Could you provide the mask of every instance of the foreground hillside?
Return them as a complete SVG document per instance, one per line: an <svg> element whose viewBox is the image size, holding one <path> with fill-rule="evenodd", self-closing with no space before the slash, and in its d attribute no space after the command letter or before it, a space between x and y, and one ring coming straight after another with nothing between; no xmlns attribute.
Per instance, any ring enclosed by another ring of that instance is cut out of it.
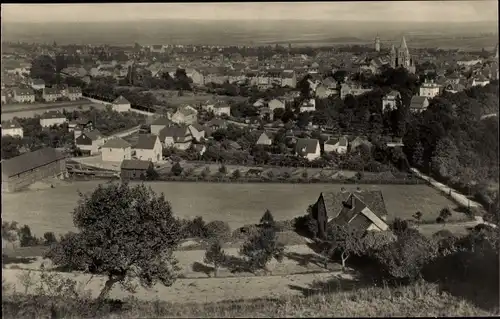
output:
<svg viewBox="0 0 500 319"><path fill-rule="evenodd" d="M436 285L424 282L420 282L410 286L394 288L380 287L353 289L349 291L328 293L329 288L324 286L314 291L304 291L305 297L285 297L274 299L256 299L252 300L198 304L181 304L161 302L143 302L128 298L124 303L117 302L103 307L97 312L92 312L90 304L82 300L64 300L37 298L22 296L4 296L2 302L3 318L26 318L56 316L60 318L87 318L91 317L108 318L144 318L173 317L315 317L325 316L334 317L399 316L403 317L408 316L488 316L497 314L497 312L483 310L475 306L470 302L441 291ZM51 304L55 304L52 311Z"/></svg>

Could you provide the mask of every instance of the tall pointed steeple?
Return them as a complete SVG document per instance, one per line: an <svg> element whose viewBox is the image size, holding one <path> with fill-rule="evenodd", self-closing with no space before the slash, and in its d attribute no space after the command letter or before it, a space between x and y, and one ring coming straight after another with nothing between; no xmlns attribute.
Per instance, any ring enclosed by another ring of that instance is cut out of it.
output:
<svg viewBox="0 0 500 319"><path fill-rule="evenodd" d="M407 51L408 49L405 38L403 35L401 42L399 50L400 48L400 50L404 50Z"/></svg>
<svg viewBox="0 0 500 319"><path fill-rule="evenodd" d="M495 58L498 59L499 59L499 46L497 43L495 53Z"/></svg>
<svg viewBox="0 0 500 319"><path fill-rule="evenodd" d="M394 44L392 44L390 54L392 55L396 55L396 50Z"/></svg>

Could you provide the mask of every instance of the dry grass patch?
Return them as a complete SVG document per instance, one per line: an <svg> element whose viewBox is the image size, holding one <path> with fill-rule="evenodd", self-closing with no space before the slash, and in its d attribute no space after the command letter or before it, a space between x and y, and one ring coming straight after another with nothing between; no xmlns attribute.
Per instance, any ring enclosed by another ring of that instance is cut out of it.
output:
<svg viewBox="0 0 500 319"><path fill-rule="evenodd" d="M68 318L84 318L88 317L111 318L163 318L167 317L198 318L261 317L384 317L388 316L409 317L425 316L429 317L446 316L490 316L499 313L495 311L483 310L464 300L459 299L439 290L436 285L423 282L408 286L395 288L383 287L362 288L350 291L343 291L334 293L322 292L316 295L307 297L293 296L260 299L228 301L205 303L170 303L158 301L144 302L132 297L127 299L123 302L115 301L93 313L89 302L79 301L50 299L43 302L28 301L26 297L4 297L2 301L4 318L28 318L36 313L38 317L48 317L50 313L50 303L54 301L57 314L61 317Z"/></svg>

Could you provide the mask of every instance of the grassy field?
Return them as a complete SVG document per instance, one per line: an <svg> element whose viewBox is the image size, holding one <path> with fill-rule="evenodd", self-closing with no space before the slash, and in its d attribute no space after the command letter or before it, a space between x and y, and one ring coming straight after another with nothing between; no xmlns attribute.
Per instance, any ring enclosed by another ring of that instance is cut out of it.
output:
<svg viewBox="0 0 500 319"><path fill-rule="evenodd" d="M252 184L173 182L153 182L148 184L155 192L163 192L172 205L175 214L186 219L201 215L206 221L223 220L228 222L232 229L257 222L267 208L269 209L277 220L286 220L304 214L308 206L316 201L321 192L338 192L342 186L349 190L354 190L357 185L324 184ZM101 181L82 181L59 186L53 189L2 194L2 219L7 221L14 220L22 224L28 224L34 233L41 237L46 232L65 233L73 229L72 212L78 200L78 191L87 192L92 191ZM427 185L361 185L362 189L382 190L390 220L396 217L409 218L417 211L422 211L424 220L433 221L438 216L439 210L446 206L455 208L454 203L444 197L437 191ZM463 214L453 212L450 220L457 220L465 218Z"/></svg>
<svg viewBox="0 0 500 319"><path fill-rule="evenodd" d="M438 285L424 282L419 282L408 286L392 287L358 287L349 280L338 278L333 278L325 282L320 280L314 281L307 287L302 287L303 283L298 280L289 286L299 294L293 295L266 296L269 292L263 289L258 299L244 300L228 300L217 302L207 302L199 299L195 302L181 303L157 301L148 302L132 298L127 299L123 305L117 309L103 308L97 313L92 313L88 304L82 300L57 299L53 298L44 302L30 303L27 297L4 295L2 305L4 318L20 318L21 310L30 311L37 310L37 316L49 317L51 304L55 304L60 317L69 318L86 318L91 317L110 318L201 318L270 317L274 318L295 317L439 317L458 316L473 317L498 315L498 311L480 308L473 302L442 290ZM246 291L247 283L241 282L246 288L239 291ZM34 305L27 310L26 304ZM200 285L204 284L199 279Z"/></svg>
<svg viewBox="0 0 500 319"><path fill-rule="evenodd" d="M91 106L97 109L104 109L104 105L100 104L91 103L86 101L84 101L77 105L71 105L65 104L65 106L56 105L43 107L39 107L35 109L23 110L15 111L7 113L1 112L1 120L4 121L12 119L15 117L22 118L26 118L35 117L36 115L40 115L50 110L57 110L62 111L63 109L67 111L78 110L80 109L85 110L89 109Z"/></svg>
<svg viewBox="0 0 500 319"><path fill-rule="evenodd" d="M187 104L194 106L205 102L210 99L214 98L214 95L206 93L193 95L186 93L182 96L178 96L178 91L160 90L151 90L147 92L151 92L159 101L168 103L169 105L176 106ZM236 96L237 97L221 96L215 96L215 99L220 100L227 101L232 100L239 101L243 101L247 98Z"/></svg>

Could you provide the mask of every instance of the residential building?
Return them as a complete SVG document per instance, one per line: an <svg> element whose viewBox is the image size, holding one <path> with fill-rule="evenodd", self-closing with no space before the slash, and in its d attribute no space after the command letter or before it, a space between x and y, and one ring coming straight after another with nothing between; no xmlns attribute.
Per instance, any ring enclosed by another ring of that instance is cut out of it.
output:
<svg viewBox="0 0 500 319"><path fill-rule="evenodd" d="M65 91L66 94L65 95L69 100L74 101L81 99L83 97L81 88L77 87L68 87Z"/></svg>
<svg viewBox="0 0 500 319"><path fill-rule="evenodd" d="M440 94L441 89L441 85L440 85L436 83L435 84L433 80L425 80L425 81L421 86L419 89L419 95L422 96L428 97L430 99Z"/></svg>
<svg viewBox="0 0 500 319"><path fill-rule="evenodd" d="M284 87L288 86L288 87L292 88L296 88L297 81L297 77L295 72L292 70L286 70L282 72L281 77L281 86Z"/></svg>
<svg viewBox="0 0 500 319"><path fill-rule="evenodd" d="M298 138L295 147L295 152L300 156L302 156L306 158L310 161L314 160L320 157L321 155L321 150L319 140L315 139L302 138Z"/></svg>
<svg viewBox="0 0 500 319"><path fill-rule="evenodd" d="M310 99L305 101L304 101L300 107L300 113L305 112L314 112L316 109L316 103L315 99Z"/></svg>
<svg viewBox="0 0 500 319"><path fill-rule="evenodd" d="M96 128L95 130L84 132L75 139L75 143L76 147L80 149L83 154L88 155L95 155L99 153L101 148L106 142L106 137L99 131Z"/></svg>
<svg viewBox="0 0 500 319"><path fill-rule="evenodd" d="M193 108L189 106L182 106L177 109L177 111L172 115L171 120L174 122L180 124L192 124L196 122L197 120L197 111Z"/></svg>
<svg viewBox="0 0 500 319"><path fill-rule="evenodd" d="M61 91L57 88L47 88L47 87L43 89L42 98L47 102L53 102L57 100L62 97Z"/></svg>
<svg viewBox="0 0 500 319"><path fill-rule="evenodd" d="M43 148L32 152L28 152L16 157L2 161L1 169L2 171L2 192L14 192L22 189L38 181L42 181L49 178L62 178L67 175L66 164L66 156L60 152L53 148Z"/></svg>
<svg viewBox="0 0 500 319"><path fill-rule="evenodd" d="M34 103L35 101L35 94L33 90L34 89L28 89L14 88L13 91L13 98L15 102L22 103Z"/></svg>
<svg viewBox="0 0 500 319"><path fill-rule="evenodd" d="M175 123L171 121L168 117L162 116L164 117L160 117L153 121L151 125L150 126L150 130L151 134L153 134L158 135L161 129L162 129L165 127L170 127L175 125Z"/></svg>
<svg viewBox="0 0 500 319"><path fill-rule="evenodd" d="M473 86L485 86L491 82L486 78L486 77L481 74L478 76L473 78L472 85Z"/></svg>
<svg viewBox="0 0 500 319"><path fill-rule="evenodd" d="M200 141L206 137L207 133L207 129L203 126L197 123L195 123L190 125L189 124L188 128L190 132L193 139L194 140L199 142Z"/></svg>
<svg viewBox="0 0 500 319"><path fill-rule="evenodd" d="M189 126L183 126L179 127L165 127L160 131L158 135L161 141L165 147L173 147L177 149L184 150L188 149L191 146L193 138L188 127Z"/></svg>
<svg viewBox="0 0 500 319"><path fill-rule="evenodd" d="M272 99L274 100L269 101L268 106L272 113L276 109L285 109L285 102L281 100L277 99Z"/></svg>
<svg viewBox="0 0 500 319"><path fill-rule="evenodd" d="M321 84L316 87L316 89L315 94L317 98L324 99L336 94L337 93L336 90L332 90Z"/></svg>
<svg viewBox="0 0 500 319"><path fill-rule="evenodd" d="M229 105L227 103L223 102L216 102L214 106L213 104L213 108L212 110L215 116L224 116L222 115L230 116L230 114L231 110Z"/></svg>
<svg viewBox="0 0 500 319"><path fill-rule="evenodd" d="M259 137L256 143L256 145L272 145L273 139L272 135L270 133L264 132L259 136Z"/></svg>
<svg viewBox="0 0 500 319"><path fill-rule="evenodd" d="M122 96L120 96L112 102L112 109L117 112L126 112L130 111L131 105L129 101Z"/></svg>
<svg viewBox="0 0 500 319"><path fill-rule="evenodd" d="M43 90L45 88L45 84L44 80L40 79L31 79L30 81L30 85L32 89L37 90Z"/></svg>
<svg viewBox="0 0 500 319"><path fill-rule="evenodd" d="M421 112L425 110L426 110L429 105L429 101L427 97L423 96L413 96L410 103L410 111L413 112Z"/></svg>
<svg viewBox="0 0 500 319"><path fill-rule="evenodd" d="M394 110L397 108L397 104L399 100L401 103L401 96L400 92L396 90L392 90L382 98L382 112Z"/></svg>
<svg viewBox="0 0 500 319"><path fill-rule="evenodd" d="M105 142L101 149L101 155L103 161L114 162L120 162L126 159L131 159L132 154L131 145L126 141L119 137L113 137Z"/></svg>
<svg viewBox="0 0 500 319"><path fill-rule="evenodd" d="M62 113L61 112L52 110L53 111L48 111L44 113L40 116L40 125L43 127L51 127L55 125L61 125L67 122L66 116Z"/></svg>
<svg viewBox="0 0 500 319"><path fill-rule="evenodd" d="M369 149L371 149L373 145L366 137L360 136L351 136L349 137L348 138L349 149L350 151L354 151L358 148L363 145L367 147Z"/></svg>
<svg viewBox="0 0 500 319"><path fill-rule="evenodd" d="M348 95L357 96L371 91L373 89L363 88L358 85L356 85L352 83L351 84L347 83L342 83L340 91L340 95L341 99L346 99L344 98Z"/></svg>
<svg viewBox="0 0 500 319"><path fill-rule="evenodd" d="M132 160L123 160L120 167L120 176L123 181L129 180L133 180L137 179L144 180L146 177L148 169L152 169L155 167L151 161L131 159Z"/></svg>
<svg viewBox="0 0 500 319"><path fill-rule="evenodd" d="M1 94L1 103L7 103L7 96L6 94L2 89Z"/></svg>
<svg viewBox="0 0 500 319"><path fill-rule="evenodd" d="M220 129L226 129L227 127L227 121L222 119L212 119L212 120L206 123L205 124L204 126L212 131L214 131Z"/></svg>
<svg viewBox="0 0 500 319"><path fill-rule="evenodd" d="M347 225L361 231L385 231L389 229L387 222L387 211L381 191L363 191L359 190L353 191L347 191L343 189L339 192L322 192L316 202L312 207L311 216L318 224L318 234L321 239L326 237L328 225L335 225L342 226Z"/></svg>
<svg viewBox="0 0 500 319"><path fill-rule="evenodd" d="M149 134L140 134L136 146L134 147L136 159L150 161L154 163L159 162L162 158L162 152L163 148L159 138L157 135Z"/></svg>
<svg viewBox="0 0 500 319"><path fill-rule="evenodd" d="M23 138L23 132L24 132L22 127L17 121L13 120L8 120L10 121L2 121L1 126L2 136L6 136L19 137Z"/></svg>
<svg viewBox="0 0 500 319"><path fill-rule="evenodd" d="M324 143L324 152L335 152L339 154L343 154L347 153L348 147L348 141L347 137L341 137L339 138L331 138Z"/></svg>
<svg viewBox="0 0 500 319"><path fill-rule="evenodd" d="M80 118L75 120L70 121L68 125L68 129L70 132L74 132L74 137L76 138L82 134L84 132L88 132L93 130L94 129L92 121L88 119L84 118Z"/></svg>

